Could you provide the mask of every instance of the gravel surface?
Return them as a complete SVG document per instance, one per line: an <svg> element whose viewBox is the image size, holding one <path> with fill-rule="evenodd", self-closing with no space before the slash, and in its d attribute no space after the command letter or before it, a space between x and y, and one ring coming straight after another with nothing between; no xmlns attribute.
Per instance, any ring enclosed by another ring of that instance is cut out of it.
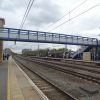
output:
<svg viewBox="0 0 100 100"><path fill-rule="evenodd" d="M41 75L45 77L55 84L61 88L65 91L69 93L75 97L79 100L100 100L100 85L96 84L93 83L79 78L73 76L59 71L55 70L51 68L45 67L47 66L39 65L39 64L27 61L23 62L27 65L28 63L28 67L37 72ZM83 91L85 90L79 87L83 87L86 86L89 88L91 88L92 92L94 90L92 89L93 87L95 91L96 88L98 92L96 93L90 94L89 92L85 91Z"/></svg>

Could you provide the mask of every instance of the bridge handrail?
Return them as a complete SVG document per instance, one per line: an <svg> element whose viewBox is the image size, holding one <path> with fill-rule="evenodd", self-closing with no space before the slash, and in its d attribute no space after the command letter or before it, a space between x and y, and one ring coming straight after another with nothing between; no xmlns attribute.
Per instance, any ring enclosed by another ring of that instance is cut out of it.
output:
<svg viewBox="0 0 100 100"><path fill-rule="evenodd" d="M98 45L98 39L94 38L86 37L71 35L61 34L57 33L53 33L38 31L27 30L14 28L9 28L3 27L5 28L0 27L0 32L4 33L8 33L9 35L9 33L23 35L32 35L32 33L35 37L35 34L38 38L39 36L48 37L52 37L52 39L56 39L59 38L59 40L62 39L66 39L66 42L69 38L73 43L73 40L75 40L79 43L81 41L83 43L89 42L88 43L90 42L95 43L95 41Z"/></svg>
<svg viewBox="0 0 100 100"><path fill-rule="evenodd" d="M39 32L37 33L43 33L50 34L49 32L45 32L37 31L27 30L14 28L9 28L3 27L5 28L0 27L0 31L1 29L6 30L4 29L10 30L14 30L18 31L18 30L22 31L26 31L27 33L27 31L32 32L37 32L35 33ZM95 38L85 37L72 35L61 34L57 33L51 33L51 34L58 35L63 35L67 36L72 37L85 38L98 40Z"/></svg>

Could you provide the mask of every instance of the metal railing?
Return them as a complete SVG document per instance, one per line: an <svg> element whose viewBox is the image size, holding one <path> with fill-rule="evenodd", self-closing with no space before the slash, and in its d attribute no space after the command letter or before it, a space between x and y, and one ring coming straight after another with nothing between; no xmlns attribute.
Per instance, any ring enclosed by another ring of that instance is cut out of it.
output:
<svg viewBox="0 0 100 100"><path fill-rule="evenodd" d="M32 42L36 42L47 43L51 43L64 44L79 45L83 45L88 46L90 45L95 46L100 45L99 43L98 45L98 40L95 38L84 37L71 35L61 34L56 33L42 32L38 31L26 30L11 28L0 28L0 39L2 40L17 41Z"/></svg>

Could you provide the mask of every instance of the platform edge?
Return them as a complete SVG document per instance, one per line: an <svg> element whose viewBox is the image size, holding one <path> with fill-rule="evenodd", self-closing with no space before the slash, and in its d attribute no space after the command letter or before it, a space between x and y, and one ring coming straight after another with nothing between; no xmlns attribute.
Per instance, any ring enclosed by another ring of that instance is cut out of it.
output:
<svg viewBox="0 0 100 100"><path fill-rule="evenodd" d="M9 76L10 78L9 74L10 72L9 71L9 65L10 67L9 62L8 60L8 78L7 82L8 80L7 85L7 100L11 100L10 93L10 79Z"/></svg>
<svg viewBox="0 0 100 100"><path fill-rule="evenodd" d="M13 58L12 59L18 68L23 74L32 86L36 91L42 98L44 100L49 100L47 96L38 88L28 76L18 65Z"/></svg>

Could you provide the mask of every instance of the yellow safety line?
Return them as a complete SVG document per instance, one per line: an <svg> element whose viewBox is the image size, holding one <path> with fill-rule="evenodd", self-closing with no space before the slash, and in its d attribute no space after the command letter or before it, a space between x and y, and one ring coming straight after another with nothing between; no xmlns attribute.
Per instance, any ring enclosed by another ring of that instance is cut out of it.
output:
<svg viewBox="0 0 100 100"><path fill-rule="evenodd" d="M7 100L11 100L10 95L10 82L9 73L9 69L10 65L8 61L8 82L7 86L8 84L7 89Z"/></svg>

